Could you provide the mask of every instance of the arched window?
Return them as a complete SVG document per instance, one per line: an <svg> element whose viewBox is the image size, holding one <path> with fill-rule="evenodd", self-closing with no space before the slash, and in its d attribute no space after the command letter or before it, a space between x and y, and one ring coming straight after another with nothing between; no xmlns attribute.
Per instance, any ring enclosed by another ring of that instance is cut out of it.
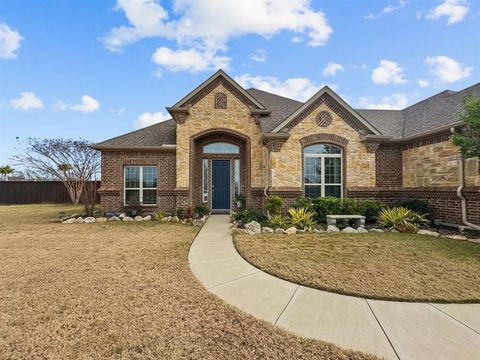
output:
<svg viewBox="0 0 480 360"><path fill-rule="evenodd" d="M343 196L342 185L342 149L333 145L319 144L315 144L304 148L304 188L305 196L311 198L331 196L339 198Z"/></svg>
<svg viewBox="0 0 480 360"><path fill-rule="evenodd" d="M203 147L203 153L216 154L239 154L239 147L235 145L228 143L221 142L217 142L215 143L211 143Z"/></svg>

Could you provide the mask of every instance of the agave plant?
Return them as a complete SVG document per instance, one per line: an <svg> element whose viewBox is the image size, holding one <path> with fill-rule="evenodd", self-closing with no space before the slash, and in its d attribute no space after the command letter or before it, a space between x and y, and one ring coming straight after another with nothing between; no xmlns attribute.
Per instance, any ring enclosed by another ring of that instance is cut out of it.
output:
<svg viewBox="0 0 480 360"><path fill-rule="evenodd" d="M274 229L280 228L285 229L287 228L289 223L288 219L281 215L274 215L269 218L268 223L269 226Z"/></svg>
<svg viewBox="0 0 480 360"><path fill-rule="evenodd" d="M387 229L388 231L395 230L402 232L415 232L420 225L425 225L429 223L425 215L419 214L413 211L403 207L397 207L393 208L388 208L381 211L379 215L379 222L380 226Z"/></svg>
<svg viewBox="0 0 480 360"><path fill-rule="evenodd" d="M290 216L292 225L296 227L297 229L306 230L313 228L316 224L314 220L315 213L306 209L303 207L299 208L290 208L289 211Z"/></svg>

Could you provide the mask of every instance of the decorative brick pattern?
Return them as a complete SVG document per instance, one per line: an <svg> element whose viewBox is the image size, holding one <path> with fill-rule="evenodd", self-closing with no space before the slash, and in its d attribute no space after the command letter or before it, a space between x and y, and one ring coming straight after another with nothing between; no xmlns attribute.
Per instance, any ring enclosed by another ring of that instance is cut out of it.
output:
<svg viewBox="0 0 480 360"><path fill-rule="evenodd" d="M215 99L214 108L217 109L227 109L227 94L226 94L222 92L219 92L215 94Z"/></svg>
<svg viewBox="0 0 480 360"><path fill-rule="evenodd" d="M321 111L317 114L316 119L316 121L319 127L326 127L330 126L333 120L332 116L331 115L328 111Z"/></svg>

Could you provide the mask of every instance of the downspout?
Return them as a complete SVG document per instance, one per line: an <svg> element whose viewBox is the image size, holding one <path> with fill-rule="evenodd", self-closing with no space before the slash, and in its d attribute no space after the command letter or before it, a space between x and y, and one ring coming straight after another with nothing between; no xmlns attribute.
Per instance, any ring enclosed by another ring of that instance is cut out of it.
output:
<svg viewBox="0 0 480 360"><path fill-rule="evenodd" d="M268 196L267 190L269 186L270 170L270 151L267 145L267 155L266 164L265 169L266 167L266 183L264 189L264 193L266 199ZM270 215L267 209L267 215L270 219Z"/></svg>
<svg viewBox="0 0 480 360"><path fill-rule="evenodd" d="M464 172L464 159L460 154L459 159L459 186L457 189L457 197L461 200L461 204L462 222L467 226L473 229L480 231L480 226L473 224L468 221L467 210L467 206L466 199L463 193L465 187ZM451 131L453 134L456 130L452 127Z"/></svg>

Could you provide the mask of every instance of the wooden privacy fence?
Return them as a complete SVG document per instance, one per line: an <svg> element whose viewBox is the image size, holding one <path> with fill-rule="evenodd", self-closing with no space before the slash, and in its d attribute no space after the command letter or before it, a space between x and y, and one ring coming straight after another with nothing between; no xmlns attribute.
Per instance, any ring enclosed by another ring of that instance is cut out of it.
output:
<svg viewBox="0 0 480 360"><path fill-rule="evenodd" d="M67 203L71 203L71 199L65 186L59 181L0 181L0 204L21 204L44 203L56 203L60 204ZM101 186L99 181L92 181L86 184L89 186L96 185L97 187ZM97 202L100 202L99 197L97 194Z"/></svg>

